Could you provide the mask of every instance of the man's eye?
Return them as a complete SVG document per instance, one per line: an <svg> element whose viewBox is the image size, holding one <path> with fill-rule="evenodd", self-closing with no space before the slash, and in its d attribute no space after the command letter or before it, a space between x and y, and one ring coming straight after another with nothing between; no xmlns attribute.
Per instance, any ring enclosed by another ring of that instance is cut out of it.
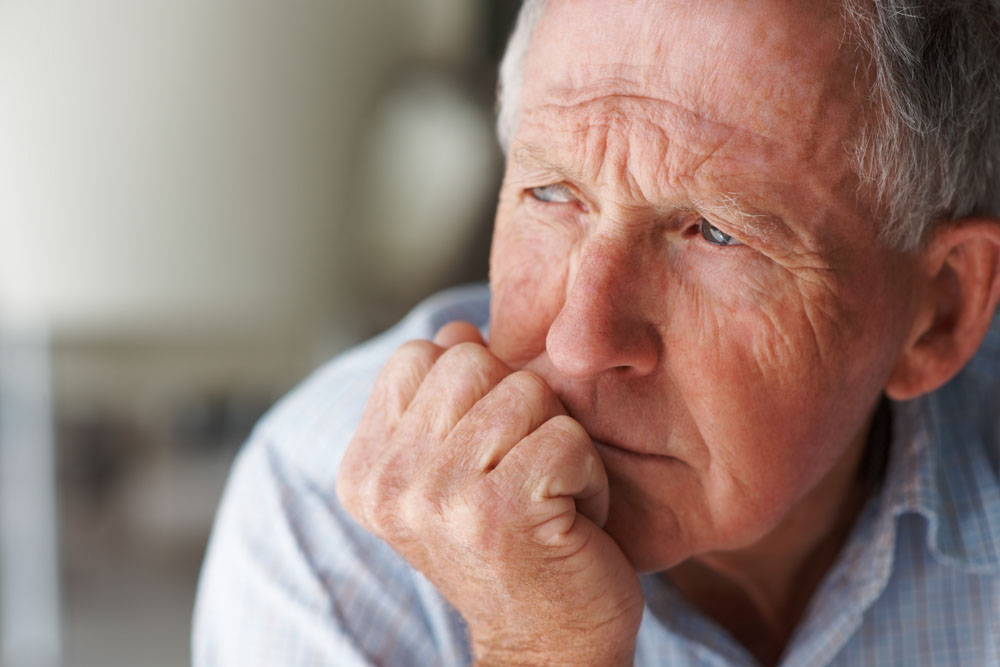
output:
<svg viewBox="0 0 1000 667"><path fill-rule="evenodd" d="M567 186L559 184L531 188L530 193L533 198L544 203L570 203L576 201L576 198Z"/></svg>
<svg viewBox="0 0 1000 667"><path fill-rule="evenodd" d="M711 224L706 220L702 218L700 229L702 237L711 244L719 246L733 246L742 245L742 243L731 236L723 232Z"/></svg>

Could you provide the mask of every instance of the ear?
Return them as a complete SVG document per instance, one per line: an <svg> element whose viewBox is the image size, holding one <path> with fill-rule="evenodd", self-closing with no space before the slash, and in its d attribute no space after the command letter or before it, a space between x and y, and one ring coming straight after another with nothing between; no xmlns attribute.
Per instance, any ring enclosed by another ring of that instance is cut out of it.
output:
<svg viewBox="0 0 1000 667"><path fill-rule="evenodd" d="M989 328L1000 296L1000 219L968 219L947 224L937 231L922 250L921 267L924 288L913 327L885 388L885 392L892 400L907 400L935 390L957 374L976 351Z"/></svg>

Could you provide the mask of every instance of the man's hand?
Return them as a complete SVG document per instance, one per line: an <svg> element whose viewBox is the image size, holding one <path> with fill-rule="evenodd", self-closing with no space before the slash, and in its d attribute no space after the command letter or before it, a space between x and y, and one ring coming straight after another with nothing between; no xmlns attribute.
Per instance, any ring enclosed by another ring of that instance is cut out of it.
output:
<svg viewBox="0 0 1000 667"><path fill-rule="evenodd" d="M477 661L490 664L630 664L643 606L636 574L615 542L601 529L608 512L608 484L604 467L586 430L569 416L549 386L534 373L510 370L487 349L475 328L463 322L444 326L434 341L408 342L394 354L379 377L339 472L338 493L344 507L368 529L385 540L436 586L466 619Z"/></svg>

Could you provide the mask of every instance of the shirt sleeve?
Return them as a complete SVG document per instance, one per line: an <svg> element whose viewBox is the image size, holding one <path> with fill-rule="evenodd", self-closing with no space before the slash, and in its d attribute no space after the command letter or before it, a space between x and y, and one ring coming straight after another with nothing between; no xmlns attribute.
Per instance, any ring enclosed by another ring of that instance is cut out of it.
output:
<svg viewBox="0 0 1000 667"><path fill-rule="evenodd" d="M429 584L381 541L365 532L346 515L331 490L313 488L310 480L285 463L268 441L252 442L239 457L224 496L202 573L194 616L193 663L196 667L266 665L365 665L466 664L467 656L460 620Z"/></svg>
<svg viewBox="0 0 1000 667"><path fill-rule="evenodd" d="M196 667L274 665L462 665L470 662L466 628L461 618L426 579L382 541L361 528L340 506L335 489L338 466L358 421L376 375L391 353L407 339L430 337L443 322L463 318L482 326L489 308L484 287L470 287L439 294L418 307L396 328L328 363L269 413L237 458L218 511L201 576L194 612L192 643L193 663Z"/></svg>

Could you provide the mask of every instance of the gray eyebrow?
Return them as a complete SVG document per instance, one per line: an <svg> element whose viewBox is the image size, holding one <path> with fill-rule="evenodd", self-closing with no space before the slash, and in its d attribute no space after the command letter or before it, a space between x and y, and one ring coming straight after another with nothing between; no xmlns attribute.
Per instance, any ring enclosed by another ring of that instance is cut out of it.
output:
<svg viewBox="0 0 1000 667"><path fill-rule="evenodd" d="M535 145L522 141L517 141L512 153L512 157L516 163L523 165L527 162L539 166L577 182L581 182L585 179L582 174L576 170L568 167L556 164L546 158L544 149Z"/></svg>
<svg viewBox="0 0 1000 667"><path fill-rule="evenodd" d="M780 220L777 216L757 209L742 202L743 197L734 193L724 193L711 198L693 198L692 203L699 211L717 216L738 225L743 232L756 238L761 241L766 242L776 233L781 225Z"/></svg>

